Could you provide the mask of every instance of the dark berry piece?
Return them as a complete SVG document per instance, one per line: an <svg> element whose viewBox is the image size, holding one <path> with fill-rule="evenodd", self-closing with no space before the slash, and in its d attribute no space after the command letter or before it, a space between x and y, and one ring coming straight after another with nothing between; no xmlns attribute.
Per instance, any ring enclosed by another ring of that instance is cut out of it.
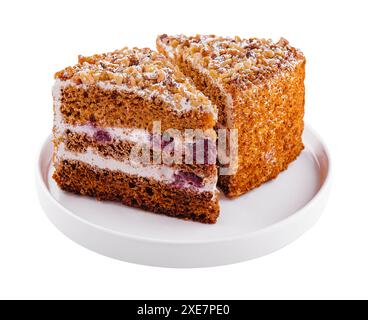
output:
<svg viewBox="0 0 368 320"><path fill-rule="evenodd" d="M175 180L173 184L177 187L184 187L185 185L189 185L197 187L202 187L203 185L203 178L202 178L197 175L193 173L178 171L174 176Z"/></svg>
<svg viewBox="0 0 368 320"><path fill-rule="evenodd" d="M98 142L110 142L112 140L111 136L108 132L104 130L98 129L94 134L94 139Z"/></svg>

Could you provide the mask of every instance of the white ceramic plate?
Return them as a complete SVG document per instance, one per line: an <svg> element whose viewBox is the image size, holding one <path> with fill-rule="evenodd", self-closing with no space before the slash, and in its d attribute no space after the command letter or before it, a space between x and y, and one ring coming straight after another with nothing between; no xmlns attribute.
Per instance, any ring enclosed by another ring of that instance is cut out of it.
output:
<svg viewBox="0 0 368 320"><path fill-rule="evenodd" d="M37 184L40 201L49 218L60 231L73 240L83 246L104 255L125 261L148 265L170 267L205 267L229 264L256 258L279 249L295 240L311 227L319 218L327 200L330 184L330 161L328 151L318 135L310 127L306 127L303 138L306 148L295 162L276 179L234 200L221 197L221 213L216 225L209 225L176 219L135 209L111 202L100 202L91 198L78 196L61 191L51 178L52 171L51 158L52 148L50 136L45 142L41 150L37 167Z"/></svg>

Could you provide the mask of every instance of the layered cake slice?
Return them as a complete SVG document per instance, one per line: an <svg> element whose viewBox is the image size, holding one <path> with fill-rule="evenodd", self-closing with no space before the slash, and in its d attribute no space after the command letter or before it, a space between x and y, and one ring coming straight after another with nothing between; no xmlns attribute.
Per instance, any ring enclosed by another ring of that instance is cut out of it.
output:
<svg viewBox="0 0 368 320"><path fill-rule="evenodd" d="M230 174L220 168L219 185L227 196L232 197L238 196L275 177L289 165L299 155L303 148L302 135L303 130L305 59L302 53L293 47L284 39L275 43L270 40L260 39L223 38L211 35L188 37L182 35L176 36L161 35L157 39L158 50L180 67L183 73L192 79L199 90L205 93L218 108L219 114L217 127L236 130L238 134L238 160L233 162L233 167Z"/></svg>
<svg viewBox="0 0 368 320"><path fill-rule="evenodd" d="M53 88L54 108L54 154L53 159L55 170L53 177L59 186L64 190L101 199L118 201L124 204L161 214L208 223L215 223L219 213L216 160L216 134L213 128L217 121L217 110L205 95L196 89L188 79L162 55L149 49L125 48L115 52L79 58L79 64L56 73L56 80Z"/></svg>

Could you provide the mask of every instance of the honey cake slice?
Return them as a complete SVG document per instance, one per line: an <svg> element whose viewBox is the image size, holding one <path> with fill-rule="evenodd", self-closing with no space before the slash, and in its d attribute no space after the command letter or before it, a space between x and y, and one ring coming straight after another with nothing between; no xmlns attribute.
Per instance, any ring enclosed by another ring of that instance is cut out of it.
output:
<svg viewBox="0 0 368 320"><path fill-rule="evenodd" d="M218 192L216 188L217 179L216 156L216 134L213 128L217 121L217 110L207 97L195 88L194 84L183 75L181 71L162 55L150 49L125 48L113 52L86 57L80 56L77 64L56 73L53 90L54 110L54 121L53 136L54 150L53 161L55 169L53 177L61 189L83 195L91 196L101 200L112 200L153 212L206 223L215 223L219 213ZM201 131L200 139L187 141L166 135L171 130L181 134L189 130ZM172 160L177 146L181 146L179 156ZM192 156L192 162L182 161L189 152ZM155 129L154 123L159 123L159 134ZM148 155L143 162L140 156L144 153ZM203 153L201 158L198 153L199 149ZM132 157L133 150L136 156Z"/></svg>
<svg viewBox="0 0 368 320"><path fill-rule="evenodd" d="M218 119L217 128L236 129L238 133L238 157L231 174L221 175L220 168L219 185L227 196L236 197L274 178L296 159L303 149L302 135L304 127L304 84L306 60L301 51L290 46L287 40L281 39L277 42L265 39L243 39L239 37L227 38L210 35L206 36L200 35L188 37L183 35L171 36L165 34L157 37L157 49L178 66L184 74L192 79L199 90L206 94L218 108Z"/></svg>

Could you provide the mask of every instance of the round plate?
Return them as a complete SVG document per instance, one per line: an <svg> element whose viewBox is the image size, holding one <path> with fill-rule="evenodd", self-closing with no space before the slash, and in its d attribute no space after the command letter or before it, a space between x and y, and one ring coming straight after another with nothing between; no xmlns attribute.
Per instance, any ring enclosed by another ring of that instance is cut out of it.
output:
<svg viewBox="0 0 368 320"><path fill-rule="evenodd" d="M327 200L330 184L330 161L328 151L318 135L310 127L306 127L303 138L305 145L305 150L278 178L234 200L229 200L222 196L220 201L221 211L218 221L215 225L209 225L167 217L124 206L118 203L98 201L92 198L84 197L64 192L59 189L51 177L53 169L51 163L52 150L51 135L45 142L41 150L37 167L37 186L41 204L50 219L61 232L84 247L110 257L130 262L148 265L170 267L205 267L229 264L251 259L270 253L292 242L313 226L320 216Z"/></svg>

